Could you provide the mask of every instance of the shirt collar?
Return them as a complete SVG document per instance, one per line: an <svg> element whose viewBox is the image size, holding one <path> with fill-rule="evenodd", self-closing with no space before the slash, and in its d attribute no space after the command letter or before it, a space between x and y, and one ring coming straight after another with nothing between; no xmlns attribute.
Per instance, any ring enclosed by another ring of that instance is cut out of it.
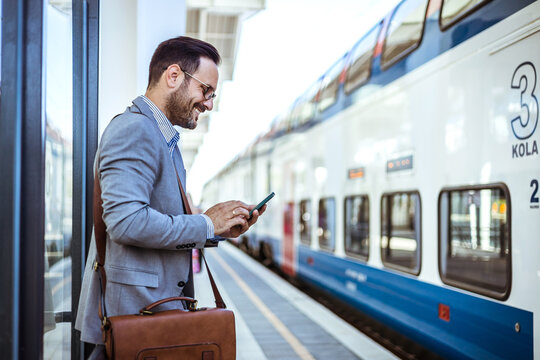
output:
<svg viewBox="0 0 540 360"><path fill-rule="evenodd" d="M157 123L160 130L166 141L169 148L171 148L176 145L179 140L179 132L173 127L171 123L164 114L150 99L143 95L141 97L149 107Z"/></svg>

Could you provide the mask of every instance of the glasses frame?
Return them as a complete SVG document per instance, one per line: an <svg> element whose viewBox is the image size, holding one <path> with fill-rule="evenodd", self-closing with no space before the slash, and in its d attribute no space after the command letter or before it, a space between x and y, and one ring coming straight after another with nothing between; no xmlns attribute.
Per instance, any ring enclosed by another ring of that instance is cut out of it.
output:
<svg viewBox="0 0 540 360"><path fill-rule="evenodd" d="M193 75L186 71L181 68L180 68L186 75L195 80L205 87L205 90L203 91L203 95L206 100L212 100L217 96L215 92L216 91L214 91L210 94L207 93L211 90L214 90L212 86L209 85L205 83Z"/></svg>

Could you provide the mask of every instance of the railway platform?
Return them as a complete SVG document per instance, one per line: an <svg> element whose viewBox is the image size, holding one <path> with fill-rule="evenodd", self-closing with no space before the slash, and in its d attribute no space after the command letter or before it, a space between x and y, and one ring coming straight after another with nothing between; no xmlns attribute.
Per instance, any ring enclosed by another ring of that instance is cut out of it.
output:
<svg viewBox="0 0 540 360"><path fill-rule="evenodd" d="M396 359L396 356L338 317L329 310L230 244L222 242L217 249L209 249L204 252L226 306L235 312L237 344L237 360L277 359L281 360L296 359ZM207 274L203 264L201 272L195 274L195 292L200 306L215 306L214 300Z"/></svg>

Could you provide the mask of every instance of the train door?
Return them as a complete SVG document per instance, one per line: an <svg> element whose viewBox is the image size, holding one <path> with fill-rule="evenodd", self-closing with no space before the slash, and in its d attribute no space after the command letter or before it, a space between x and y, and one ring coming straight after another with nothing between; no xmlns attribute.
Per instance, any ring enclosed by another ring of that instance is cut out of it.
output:
<svg viewBox="0 0 540 360"><path fill-rule="evenodd" d="M285 204L284 208L283 217L283 257L282 270L287 274L292 276L295 275L295 268L294 263L295 259L294 252L294 235L293 231L294 227L294 203L290 202Z"/></svg>
<svg viewBox="0 0 540 360"><path fill-rule="evenodd" d="M295 255L294 232L294 202L293 202L295 190L295 164L294 160L290 160L285 163L283 175L283 182L282 195L284 200L283 205L283 232L282 255L282 269L286 274L293 275L295 274Z"/></svg>

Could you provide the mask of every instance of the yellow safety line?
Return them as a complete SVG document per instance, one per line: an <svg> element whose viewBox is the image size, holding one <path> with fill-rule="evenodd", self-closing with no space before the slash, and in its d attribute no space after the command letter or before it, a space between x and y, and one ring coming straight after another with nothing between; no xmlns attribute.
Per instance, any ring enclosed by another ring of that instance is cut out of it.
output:
<svg viewBox="0 0 540 360"><path fill-rule="evenodd" d="M288 329L279 319L237 274L215 251L213 254L221 265L231 276L235 281L262 313L270 322L274 327L289 344L301 359L308 360L313 360L315 359L303 345Z"/></svg>

